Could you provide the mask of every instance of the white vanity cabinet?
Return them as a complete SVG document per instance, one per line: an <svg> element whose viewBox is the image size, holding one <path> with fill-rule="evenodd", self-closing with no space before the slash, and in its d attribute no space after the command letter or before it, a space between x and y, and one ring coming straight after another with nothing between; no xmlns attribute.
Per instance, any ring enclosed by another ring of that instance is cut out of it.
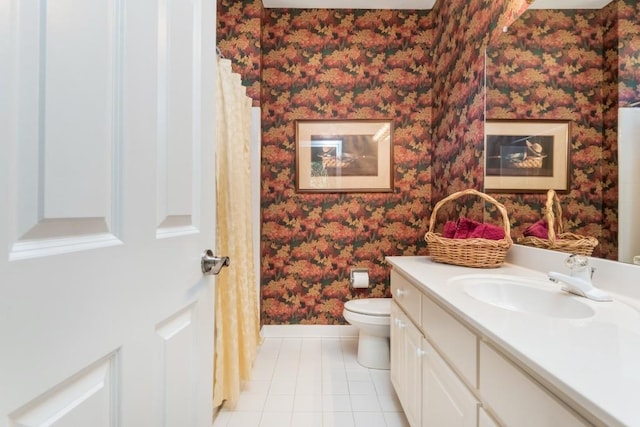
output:
<svg viewBox="0 0 640 427"><path fill-rule="evenodd" d="M401 402L407 418L411 426L420 426L421 410L422 403L421 399L422 345L423 336L414 324L404 313L394 301L391 305L391 341L399 344L391 347L391 381Z"/></svg>
<svg viewBox="0 0 640 427"><path fill-rule="evenodd" d="M394 298L391 308L391 380L411 427L428 426L444 426L453 425L463 427L476 427L478 401L428 341L422 331L422 311L424 307L422 293L402 276L392 271L391 285Z"/></svg>
<svg viewBox="0 0 640 427"><path fill-rule="evenodd" d="M587 426L591 425L558 398L500 352L499 347L490 343L469 325L462 322L430 297L427 291L392 268L391 275L391 286L393 297L391 312L391 379L411 427L455 426L460 427L527 427Z"/></svg>

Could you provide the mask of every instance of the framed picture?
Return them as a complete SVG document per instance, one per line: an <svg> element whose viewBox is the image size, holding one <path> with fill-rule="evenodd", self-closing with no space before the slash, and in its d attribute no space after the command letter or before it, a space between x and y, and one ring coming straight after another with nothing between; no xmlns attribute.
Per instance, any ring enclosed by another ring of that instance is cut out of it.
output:
<svg viewBox="0 0 640 427"><path fill-rule="evenodd" d="M301 192L393 192L393 126L391 120L296 120L296 190Z"/></svg>
<svg viewBox="0 0 640 427"><path fill-rule="evenodd" d="M534 192L552 190L563 191L569 189L569 168L571 134L570 121L536 120L488 120L485 124L485 190L490 191L517 192Z"/></svg>

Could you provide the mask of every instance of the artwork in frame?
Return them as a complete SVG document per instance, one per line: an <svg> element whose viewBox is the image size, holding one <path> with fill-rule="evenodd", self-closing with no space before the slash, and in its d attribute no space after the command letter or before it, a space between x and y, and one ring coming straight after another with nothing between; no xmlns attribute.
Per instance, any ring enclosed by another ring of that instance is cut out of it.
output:
<svg viewBox="0 0 640 427"><path fill-rule="evenodd" d="M571 122L562 120L505 120L488 120L485 124L485 190L497 192L542 192L551 189L558 191L565 191L569 189Z"/></svg>
<svg viewBox="0 0 640 427"><path fill-rule="evenodd" d="M301 192L393 192L393 125L391 120L296 120L296 191Z"/></svg>

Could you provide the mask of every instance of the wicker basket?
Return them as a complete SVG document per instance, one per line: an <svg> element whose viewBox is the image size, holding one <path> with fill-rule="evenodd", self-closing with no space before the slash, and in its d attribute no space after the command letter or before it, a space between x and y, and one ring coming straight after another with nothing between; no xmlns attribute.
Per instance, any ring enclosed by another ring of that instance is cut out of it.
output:
<svg viewBox="0 0 640 427"><path fill-rule="evenodd" d="M545 218L547 222L548 234L548 238L544 239L533 236L526 236L518 239L519 244L569 253L590 256L595 248L598 244L598 240L593 237L589 237L567 232L563 232L562 217L562 210L558 196L554 190L549 190L547 194L547 198L545 210Z"/></svg>
<svg viewBox="0 0 640 427"><path fill-rule="evenodd" d="M438 202L435 206L430 219L429 230L425 236L430 255L435 262L478 268L495 268L503 264L508 249L512 246L513 242L510 236L510 223L505 207L491 197L473 189L467 189L450 195ZM445 203L466 195L475 195L495 205L501 214L505 235L502 240L493 240L481 238L457 239L442 237L441 233L435 233L434 229L438 211Z"/></svg>

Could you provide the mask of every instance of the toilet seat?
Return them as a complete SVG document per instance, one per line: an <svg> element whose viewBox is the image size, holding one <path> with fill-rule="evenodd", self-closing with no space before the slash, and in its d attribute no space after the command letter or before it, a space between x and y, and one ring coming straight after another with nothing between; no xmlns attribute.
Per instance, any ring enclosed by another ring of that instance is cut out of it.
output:
<svg viewBox="0 0 640 427"><path fill-rule="evenodd" d="M345 310L355 313L371 316L390 317L390 308L391 298L363 298L361 299L356 299L348 301L344 305Z"/></svg>

